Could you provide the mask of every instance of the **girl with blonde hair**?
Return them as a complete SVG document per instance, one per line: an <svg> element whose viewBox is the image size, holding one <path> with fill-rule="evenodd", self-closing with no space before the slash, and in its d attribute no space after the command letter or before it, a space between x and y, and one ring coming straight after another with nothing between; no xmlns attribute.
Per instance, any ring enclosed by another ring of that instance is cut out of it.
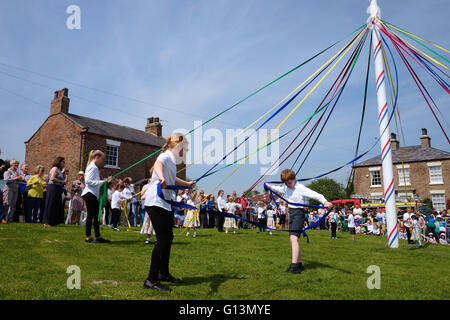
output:
<svg viewBox="0 0 450 320"><path fill-rule="evenodd" d="M144 283L144 287L156 290L170 291L169 287L160 282L165 281L179 284L181 280L174 277L169 273L169 263L171 246L173 238L173 216L171 205L165 200L175 200L175 191L164 188L168 185L178 185L188 187L194 187L196 182L190 181L186 181L176 177L177 169L177 164L185 163L185 157L188 150L188 144L185 136L179 133L173 133L166 139L166 144L157 158L151 171L151 178L150 185L145 194L145 210L148 214L152 222L156 235L156 243L153 249L150 268L148 276ZM163 198L158 193L158 184L160 186Z"/></svg>
<svg viewBox="0 0 450 320"><path fill-rule="evenodd" d="M89 163L85 171L85 186L81 194L82 197L85 202L87 208L86 229L86 242L91 243L108 243L111 241L101 238L100 232L98 215L99 209L99 200L100 188L105 181L100 179L99 169L103 167L106 161L106 156L101 150L92 150L89 155ZM92 240L91 234L92 224L94 224L94 228L96 240ZM109 177L106 181L108 182L113 177Z"/></svg>

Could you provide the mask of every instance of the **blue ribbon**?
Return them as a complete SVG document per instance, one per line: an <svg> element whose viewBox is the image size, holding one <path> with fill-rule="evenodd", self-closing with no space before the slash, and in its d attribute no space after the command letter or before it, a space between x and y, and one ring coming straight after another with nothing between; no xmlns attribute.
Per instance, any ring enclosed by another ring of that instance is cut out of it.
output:
<svg viewBox="0 0 450 320"><path fill-rule="evenodd" d="M282 230L271 228L267 226L247 219L237 215L226 212L222 212L215 210L205 210L207 212L224 217L238 219L244 221L257 227L271 231L282 231L286 232L295 231L300 231L298 230ZM157 193L159 197L171 205L176 208L190 209L195 210L199 210L199 208L180 202L165 199L164 195L162 191L160 182L158 182L157 187ZM331 208L320 220L313 224L302 230L302 236L307 237L307 241L309 244L309 238L306 233L306 230L314 228L322 222L330 212ZM168 185L165 189L172 190L182 190L190 187L185 187L172 185ZM326 207L301 204L299 204L304 206L324 208Z"/></svg>

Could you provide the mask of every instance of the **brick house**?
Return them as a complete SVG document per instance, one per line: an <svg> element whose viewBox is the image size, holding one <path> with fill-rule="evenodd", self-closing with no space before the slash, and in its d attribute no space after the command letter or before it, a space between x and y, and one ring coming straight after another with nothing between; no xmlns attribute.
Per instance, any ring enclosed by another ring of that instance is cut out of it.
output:
<svg viewBox="0 0 450 320"><path fill-rule="evenodd" d="M68 88L54 92L54 98L51 102L50 115L28 141L25 142L26 148L25 161L32 169L39 164L44 165L48 173L55 156L63 156L66 161L66 167L69 171L68 182L76 179L78 170L85 170L90 150L99 149L107 155L107 161L105 166L101 171L101 176L106 177L115 174L137 162L157 150L165 144L165 140L162 136L162 126L157 118L148 118L145 131L69 113L69 105ZM132 177L135 182L149 177L149 170L157 157L151 157L122 174L119 178ZM185 171L180 173L180 178L185 178Z"/></svg>
<svg viewBox="0 0 450 320"><path fill-rule="evenodd" d="M423 127L420 139L421 145L410 146L399 148L399 142L396 137L395 133L392 133L390 141L391 145L394 177L394 182L396 202L418 201L422 201L427 198L432 200L433 206L437 211L450 208L450 153L442 150L431 147L431 139L427 134L427 130ZM355 197L361 197L370 199L374 202L384 202L383 191L383 177L381 160L381 156L378 156L359 163L354 166L354 187ZM403 167L402 169L401 155L403 158Z"/></svg>

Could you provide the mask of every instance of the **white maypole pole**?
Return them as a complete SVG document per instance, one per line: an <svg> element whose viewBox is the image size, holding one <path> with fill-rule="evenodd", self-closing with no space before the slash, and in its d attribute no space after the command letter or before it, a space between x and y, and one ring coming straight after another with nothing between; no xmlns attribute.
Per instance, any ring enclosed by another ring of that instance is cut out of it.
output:
<svg viewBox="0 0 450 320"><path fill-rule="evenodd" d="M374 60L377 93L378 117L379 130L381 138L381 153L385 201L388 244L388 248L398 248L399 244L398 238L398 230L393 171L391 146L390 143L390 131L388 127L388 123L389 115L387 105L385 82L385 74L383 62L383 53L381 49L382 41L379 30L372 22L376 17L380 18L380 10L377 4L377 0L372 0L367 10L370 15L369 22L372 26L372 44Z"/></svg>

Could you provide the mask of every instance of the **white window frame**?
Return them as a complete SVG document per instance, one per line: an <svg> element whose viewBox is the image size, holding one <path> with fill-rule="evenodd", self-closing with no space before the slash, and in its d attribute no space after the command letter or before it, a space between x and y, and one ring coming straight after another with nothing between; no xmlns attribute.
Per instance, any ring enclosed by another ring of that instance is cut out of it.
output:
<svg viewBox="0 0 450 320"><path fill-rule="evenodd" d="M435 185L444 184L442 170L442 162L428 162L427 165L429 170L428 174L429 173L430 182L428 183L431 185ZM441 179L438 181L432 181L431 168L432 167L439 167L441 172L440 177Z"/></svg>
<svg viewBox="0 0 450 320"><path fill-rule="evenodd" d="M445 190L430 190L430 192L432 196L431 198L433 207L434 208L439 212L439 211L444 210L446 209L446 205ZM443 199L443 207L436 207L435 202L433 200L433 195L442 195Z"/></svg>
<svg viewBox="0 0 450 320"><path fill-rule="evenodd" d="M107 164L103 167L107 168L116 169L120 169L119 165L118 167L119 157L119 150L121 142L119 141L112 140L108 139L106 139L107 149L109 148L107 147L117 148L117 152L116 165ZM107 152L106 153L107 155Z"/></svg>
<svg viewBox="0 0 450 320"><path fill-rule="evenodd" d="M403 168L402 165L397 165L397 171L399 182L398 186L411 186L410 175L410 166L408 165L403 165ZM403 171L407 172L406 179L406 184L404 184L405 180L401 175L403 175ZM404 169L406 170L403 170Z"/></svg>
<svg viewBox="0 0 450 320"><path fill-rule="evenodd" d="M381 178L381 167L371 167L373 168L369 168L371 184L370 185L371 188L375 188L382 187L381 180L382 176ZM373 181L372 176L372 172L376 172L374 171L378 171L380 178L379 178L380 180L380 184L378 185L373 185L372 182Z"/></svg>

